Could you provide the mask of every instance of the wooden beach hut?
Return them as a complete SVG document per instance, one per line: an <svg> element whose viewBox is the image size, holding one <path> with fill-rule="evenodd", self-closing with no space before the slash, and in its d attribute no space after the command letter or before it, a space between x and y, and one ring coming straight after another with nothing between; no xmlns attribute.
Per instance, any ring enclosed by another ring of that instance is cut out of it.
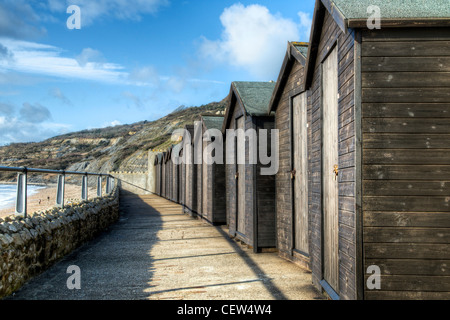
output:
<svg viewBox="0 0 450 320"><path fill-rule="evenodd" d="M163 152L162 155L162 161L161 165L162 169L161 178L161 196L164 198L166 198L167 185L167 168L166 164L167 152Z"/></svg>
<svg viewBox="0 0 450 320"><path fill-rule="evenodd" d="M182 142L183 144L183 159L184 183L184 201L183 208L184 212L191 215L195 215L197 212L197 171L195 170L194 159L194 125L185 125L185 131Z"/></svg>
<svg viewBox="0 0 450 320"><path fill-rule="evenodd" d="M185 166L182 160L179 166L179 171L180 175L179 180L180 185L179 186L179 194L180 198L179 201L180 205L185 206L185 194L186 184L185 180L186 176L185 171ZM180 158L183 159L184 157L184 148L183 141L181 141L180 144Z"/></svg>
<svg viewBox="0 0 450 320"><path fill-rule="evenodd" d="M214 225L226 224L225 169L225 148L223 148L223 139L222 128L224 117L213 115L203 115L200 120L201 126L200 134L203 137L202 142L203 160L197 172L198 184L197 182L198 208L198 214L205 220ZM213 158L217 160L218 156L215 152L221 152L211 147L213 143L220 144L216 139L222 141L221 157L222 161L218 160L222 163L211 163ZM208 163L204 162L204 157L208 157ZM210 136L206 132L213 134Z"/></svg>
<svg viewBox="0 0 450 320"><path fill-rule="evenodd" d="M304 73L308 48L308 43L289 42L286 53L270 103L268 113L275 112L275 126L279 133L279 168L276 177L276 206L277 228L277 246L279 255L309 269L310 254L309 245L309 199L308 195L309 187L309 179L308 156L310 152L308 135L310 119L310 110L307 110L307 93L304 89Z"/></svg>
<svg viewBox="0 0 450 320"><path fill-rule="evenodd" d="M173 178L172 176L173 166L171 158L172 154L172 148L169 148L167 152L166 159L166 199L171 200L172 198L172 192Z"/></svg>
<svg viewBox="0 0 450 320"><path fill-rule="evenodd" d="M447 1L317 0L315 9L306 66L305 89L310 91L311 126L310 180L310 262L314 284L335 299L448 299L450 295L450 207L449 202L450 178L450 7Z"/></svg>
<svg viewBox="0 0 450 320"><path fill-rule="evenodd" d="M162 194L162 161L163 155L162 153L158 153L155 158L156 178L156 189L155 193L159 196L163 195Z"/></svg>
<svg viewBox="0 0 450 320"><path fill-rule="evenodd" d="M181 166L180 164L176 164L175 159L176 158L180 158L181 147L181 143L175 145L174 146L173 144L171 153L172 175L172 186L171 199L173 202L180 203L180 176Z"/></svg>
<svg viewBox="0 0 450 320"><path fill-rule="evenodd" d="M258 157L257 161L249 161L252 154L251 150L258 150L258 143L245 143L245 148L236 148L237 139L228 135L227 130L235 131L237 128L250 133L255 130L258 138L260 129L269 129L268 145L271 146L270 138L271 129L274 129L274 115L267 115L268 106L275 86L275 82L232 82L230 92L230 101L226 111L222 128L226 142L226 186L227 220L230 235L252 247L255 253L263 249L276 247L275 196L275 175L261 175L261 169L262 165ZM234 159L232 165L229 161L230 154ZM237 160L243 157L245 158L245 163ZM234 145L231 151L229 145ZM233 139L234 143L229 140Z"/></svg>

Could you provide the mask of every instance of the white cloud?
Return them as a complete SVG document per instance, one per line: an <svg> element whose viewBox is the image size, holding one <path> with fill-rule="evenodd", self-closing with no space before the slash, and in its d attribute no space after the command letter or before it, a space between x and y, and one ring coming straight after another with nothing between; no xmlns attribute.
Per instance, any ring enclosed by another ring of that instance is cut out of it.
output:
<svg viewBox="0 0 450 320"><path fill-rule="evenodd" d="M0 102L0 115L10 116L14 113L15 109L14 106L8 103L4 103Z"/></svg>
<svg viewBox="0 0 450 320"><path fill-rule="evenodd" d="M109 127L113 127L118 126L123 124L120 121L116 120L109 122L104 124L102 127L104 128Z"/></svg>
<svg viewBox="0 0 450 320"><path fill-rule="evenodd" d="M85 67L88 63L92 63L103 64L105 60L101 52L97 50L90 48L86 48L82 50L81 54L76 57L76 60L81 67Z"/></svg>
<svg viewBox="0 0 450 320"><path fill-rule="evenodd" d="M124 91L123 93L122 91L122 96L131 101L132 101L135 106L139 109L144 109L145 107L145 103L139 97L132 93L128 91Z"/></svg>
<svg viewBox="0 0 450 320"><path fill-rule="evenodd" d="M23 38L35 38L44 35L47 31L43 28L38 26L38 23L42 20L41 16L37 14L29 2L24 0L5 0L0 3L0 37Z"/></svg>
<svg viewBox="0 0 450 320"><path fill-rule="evenodd" d="M100 52L96 50L88 48L83 50L81 54L76 58L64 57L62 49L54 46L32 42L8 39L0 39L3 45L14 55L14 62L0 61L0 71L5 70L49 76L71 79L93 80L102 82L117 83L123 82L127 75L123 70L124 69L121 65L105 62L101 62L102 56Z"/></svg>
<svg viewBox="0 0 450 320"><path fill-rule="evenodd" d="M52 122L50 121L52 117L50 112L46 107L41 105L38 103L31 104L26 102L20 109L13 105L8 103L0 102L0 146L9 143L32 142L41 141L52 137L70 132L72 128L71 125Z"/></svg>
<svg viewBox="0 0 450 320"><path fill-rule="evenodd" d="M55 136L67 133L71 131L71 125L45 122L37 124L25 121L16 117L4 116L0 116L0 145L4 145L8 143L33 142L41 141Z"/></svg>
<svg viewBox="0 0 450 320"><path fill-rule="evenodd" d="M64 104L69 106L73 106L72 102L67 98L61 90L60 88L56 87L49 90L50 97L51 96L57 99L63 103Z"/></svg>
<svg viewBox="0 0 450 320"><path fill-rule="evenodd" d="M41 123L51 119L52 117L50 112L47 107L40 105L38 102L33 105L29 103L25 102L20 110L20 114L21 118L22 119L27 122L34 123Z"/></svg>
<svg viewBox="0 0 450 320"><path fill-rule="evenodd" d="M141 85L158 86L160 83L161 78L157 71L155 67L151 66L146 66L139 68L135 68L135 69L131 71L128 77L130 81L137 85Z"/></svg>
<svg viewBox="0 0 450 320"><path fill-rule="evenodd" d="M286 47L288 41L299 41L301 37L301 30L305 30L307 23L307 15L299 12L300 23L284 18L278 14L272 14L266 7L259 5L253 5L245 6L239 3L225 9L220 17L220 20L224 28L221 38L217 40L211 40L204 38L200 48L200 53L203 58L207 58L219 63L225 63L229 65L245 69L250 72L255 76L263 80L274 80L270 78L277 75Z"/></svg>
<svg viewBox="0 0 450 320"><path fill-rule="evenodd" d="M301 36L304 38L299 40L301 40L305 42L309 42L312 24L312 18L311 18L309 13L302 12L298 12L298 15L300 19L300 26L303 31L303 33Z"/></svg>

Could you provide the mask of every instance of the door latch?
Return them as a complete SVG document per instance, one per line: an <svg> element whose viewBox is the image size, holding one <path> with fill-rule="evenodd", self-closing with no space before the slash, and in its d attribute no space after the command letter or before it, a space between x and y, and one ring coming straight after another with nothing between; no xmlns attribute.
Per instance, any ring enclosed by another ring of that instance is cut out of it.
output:
<svg viewBox="0 0 450 320"><path fill-rule="evenodd" d="M333 173L334 171L335 177L335 179L336 181L339 173L338 165L335 165L334 168Z"/></svg>
<svg viewBox="0 0 450 320"><path fill-rule="evenodd" d="M296 176L296 170L294 169L290 172L291 180L294 180Z"/></svg>

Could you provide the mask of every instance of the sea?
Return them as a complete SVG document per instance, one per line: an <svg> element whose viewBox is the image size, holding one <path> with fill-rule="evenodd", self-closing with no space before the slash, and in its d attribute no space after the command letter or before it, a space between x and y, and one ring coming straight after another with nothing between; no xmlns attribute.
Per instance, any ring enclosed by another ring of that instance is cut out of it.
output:
<svg viewBox="0 0 450 320"><path fill-rule="evenodd" d="M11 207L15 205L16 198L16 194L17 186L14 184L0 184L0 209L3 209ZM38 192L38 190L45 188L45 186L32 185L28 185L27 188L27 195L30 196Z"/></svg>

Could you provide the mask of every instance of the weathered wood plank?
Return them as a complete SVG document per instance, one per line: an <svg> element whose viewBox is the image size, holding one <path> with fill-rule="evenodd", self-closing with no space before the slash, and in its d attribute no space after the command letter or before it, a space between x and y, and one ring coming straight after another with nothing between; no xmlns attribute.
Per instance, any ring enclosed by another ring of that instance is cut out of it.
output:
<svg viewBox="0 0 450 320"><path fill-rule="evenodd" d="M422 196L443 196L450 195L450 181L405 181L397 180L393 181L377 180L364 180L363 185L364 195L369 196L415 196L413 195Z"/></svg>
<svg viewBox="0 0 450 320"><path fill-rule="evenodd" d="M450 118L450 103L423 103L415 102L413 103L362 103L362 116L366 118Z"/></svg>
<svg viewBox="0 0 450 320"><path fill-rule="evenodd" d="M371 180L375 179L388 180L435 180L439 181L444 180L450 180L450 165L364 165L363 178Z"/></svg>
<svg viewBox="0 0 450 320"><path fill-rule="evenodd" d="M431 243L450 244L450 228L428 228L406 227L364 227L364 242L368 243L372 242L381 243L391 242L396 243Z"/></svg>
<svg viewBox="0 0 450 320"><path fill-rule="evenodd" d="M390 164L415 165L413 164L422 165L430 165L434 164L439 165L445 165L450 163L450 152L446 149L365 149L363 152L363 158L364 164Z"/></svg>
<svg viewBox="0 0 450 320"><path fill-rule="evenodd" d="M450 277L446 276L435 276L413 275L381 275L381 290L392 291L392 290L403 291L432 291L439 292L450 291ZM370 275L366 275L365 278L366 282L369 276Z"/></svg>
<svg viewBox="0 0 450 320"><path fill-rule="evenodd" d="M448 41L450 38L450 32L449 28L441 27L423 27L419 28L415 28L413 33L410 28L383 28L379 30L362 30L362 42L375 41L383 42L394 41L396 42L401 41L430 41L431 35L433 40L438 41Z"/></svg>
<svg viewBox="0 0 450 320"><path fill-rule="evenodd" d="M363 134L364 143L364 147L368 149L400 149L398 148L407 149L450 149L450 134L398 134L388 133L382 134L378 133L374 134L370 133Z"/></svg>
<svg viewBox="0 0 450 320"><path fill-rule="evenodd" d="M386 42L382 41L378 42L363 42L361 52L363 57L371 56L374 57L406 57L417 56L421 57L426 56L450 56L450 41L398 41Z"/></svg>
<svg viewBox="0 0 450 320"><path fill-rule="evenodd" d="M450 260L432 260L410 259L365 259L365 270L371 265L376 265L380 267L382 275L417 275L440 276L450 276Z"/></svg>
<svg viewBox="0 0 450 320"><path fill-rule="evenodd" d="M388 211L411 212L448 212L450 209L450 197L412 196L377 196L373 197L367 196L363 196L363 209L369 211Z"/></svg>
<svg viewBox="0 0 450 320"><path fill-rule="evenodd" d="M426 103L430 103L434 102L438 103L450 101L450 90L435 87L427 88L362 88L362 98L364 102L369 103L414 103L418 101Z"/></svg>
<svg viewBox="0 0 450 320"><path fill-rule="evenodd" d="M435 259L450 260L450 254L449 245L447 244L407 243L364 243L364 251L366 259Z"/></svg>
<svg viewBox="0 0 450 320"><path fill-rule="evenodd" d="M364 225L368 227L433 227L450 228L450 212L390 212L368 211L364 211Z"/></svg>
<svg viewBox="0 0 450 320"><path fill-rule="evenodd" d="M362 88L412 88L435 87L450 87L450 72L362 72Z"/></svg>
<svg viewBox="0 0 450 320"><path fill-rule="evenodd" d="M362 72L450 72L450 57L379 57L362 57Z"/></svg>

